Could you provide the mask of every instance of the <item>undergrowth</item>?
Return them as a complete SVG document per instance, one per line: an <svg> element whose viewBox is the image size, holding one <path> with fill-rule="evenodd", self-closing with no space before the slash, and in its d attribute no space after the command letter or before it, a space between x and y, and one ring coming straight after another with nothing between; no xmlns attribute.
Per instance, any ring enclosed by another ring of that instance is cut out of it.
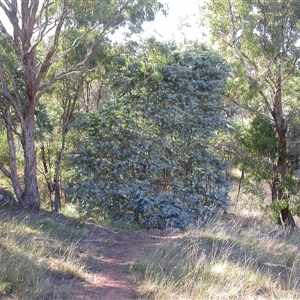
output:
<svg viewBox="0 0 300 300"><path fill-rule="evenodd" d="M226 219L202 228L193 228L181 236L171 240L157 249L153 249L140 260L133 265L132 270L136 280L140 283L146 299L176 299L186 300L249 299L300 299L300 271L299 232L287 236L280 228L274 229L274 225L267 224L257 217L246 217L231 215Z"/></svg>
<svg viewBox="0 0 300 300"><path fill-rule="evenodd" d="M62 219L63 216L46 213L28 213L21 211L14 211L3 207L0 212L1 217L0 222L1 229L0 234L0 299L20 299L24 300L45 299L69 299L69 293L72 287L72 283L77 278L85 279L87 275L85 271L83 262L79 260L76 254L76 249L79 239L85 236L84 230L75 226L68 218Z"/></svg>

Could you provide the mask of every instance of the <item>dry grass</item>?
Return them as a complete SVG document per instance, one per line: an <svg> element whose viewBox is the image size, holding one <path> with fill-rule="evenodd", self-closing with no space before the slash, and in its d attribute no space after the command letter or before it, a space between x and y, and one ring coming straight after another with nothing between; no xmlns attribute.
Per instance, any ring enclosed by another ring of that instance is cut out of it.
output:
<svg viewBox="0 0 300 300"><path fill-rule="evenodd" d="M299 228L291 236L263 219L262 215L244 214L239 211L204 227L192 228L185 233L146 253L143 258L132 266L132 272L139 283L145 299L201 300L236 299L241 300L300 299L300 249ZM49 213L30 214L23 211L12 211L2 206L0 210L0 299L20 299L24 300L45 299L72 299L71 292L73 283L79 278L84 279L90 277L85 268L85 263L82 259L83 253L78 253L78 244L81 239L86 239L89 234L83 221L72 207L67 207L65 213L68 217ZM92 257L94 252L99 256L99 251L89 246L84 256L88 259ZM241 198L240 204L245 203L245 198Z"/></svg>
<svg viewBox="0 0 300 300"><path fill-rule="evenodd" d="M0 299L67 299L73 282L77 278L85 278L87 275L84 269L84 264L78 258L76 254L77 241L84 236L84 231L72 225L69 227L66 221L58 220L59 216L50 218L48 213L40 214L30 214L20 211L12 211L2 207L0 222L1 229L0 236Z"/></svg>
<svg viewBox="0 0 300 300"><path fill-rule="evenodd" d="M151 251L139 262L134 265L132 270L137 281L141 283L146 299L177 299L196 300L223 299L300 299L300 269L299 230L292 235L287 235L280 228L274 229L274 225L263 222L261 218L237 215L230 215L226 219L202 228L193 228L181 237L172 240L158 249Z"/></svg>

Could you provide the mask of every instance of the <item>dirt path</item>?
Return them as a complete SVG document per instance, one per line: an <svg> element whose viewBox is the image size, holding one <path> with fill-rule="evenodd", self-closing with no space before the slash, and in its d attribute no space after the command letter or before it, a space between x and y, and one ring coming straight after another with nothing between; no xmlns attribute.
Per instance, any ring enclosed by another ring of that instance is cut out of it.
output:
<svg viewBox="0 0 300 300"><path fill-rule="evenodd" d="M149 247L159 245L171 238L176 238L180 233L152 231L147 232L139 231L127 233L111 231L92 224L88 224L91 233L88 240L84 240L79 243L79 251L84 259L86 257L86 265L90 276L87 281L74 284L72 290L72 299L77 300L120 300L143 299L147 299L147 297L142 295L128 270L131 262L138 259L146 250Z"/></svg>

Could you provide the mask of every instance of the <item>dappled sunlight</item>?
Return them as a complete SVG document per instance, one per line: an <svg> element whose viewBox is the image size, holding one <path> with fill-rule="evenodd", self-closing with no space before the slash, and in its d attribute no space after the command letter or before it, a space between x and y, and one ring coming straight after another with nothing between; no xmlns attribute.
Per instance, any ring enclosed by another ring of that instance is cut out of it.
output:
<svg viewBox="0 0 300 300"><path fill-rule="evenodd" d="M212 273L226 275L226 274L228 270L228 266L227 262L221 262L217 263L211 266L211 269Z"/></svg>
<svg viewBox="0 0 300 300"><path fill-rule="evenodd" d="M299 273L297 236L288 236L284 238L272 233L272 224L260 220L258 216L246 216L237 214L230 219L220 220L205 227L192 229L175 241L171 240L153 252L148 253L138 265L137 280L145 285L146 291L151 285L151 294L155 295L152 299L165 299L169 298L198 300L205 299L272 299L278 297L282 299L298 299L296 291L300 288L297 277Z"/></svg>

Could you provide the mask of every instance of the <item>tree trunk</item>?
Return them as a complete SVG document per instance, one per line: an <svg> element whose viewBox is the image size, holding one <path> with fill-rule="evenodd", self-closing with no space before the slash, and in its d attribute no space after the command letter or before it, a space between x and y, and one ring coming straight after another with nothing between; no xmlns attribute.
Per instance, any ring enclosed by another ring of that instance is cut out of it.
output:
<svg viewBox="0 0 300 300"><path fill-rule="evenodd" d="M277 201L277 190L278 178L275 179L274 178L270 184L271 191L272 203L276 201ZM280 214L278 214L276 222L277 225L282 225L281 218L280 219Z"/></svg>
<svg viewBox="0 0 300 300"><path fill-rule="evenodd" d="M289 231L293 231L296 226L294 219L288 205L288 207L287 208L281 209L280 213L282 222L282 225ZM283 181L286 174L286 156L285 154L281 154L280 156L279 154L278 165L279 181ZM288 201L289 197L289 195L284 195L284 191L280 188L278 189L277 190L277 200L280 201Z"/></svg>
<svg viewBox="0 0 300 300"><path fill-rule="evenodd" d="M236 201L236 206L237 204L239 199L240 193L242 186L242 185L244 178L244 168L242 168L241 172L241 176L239 180L238 191Z"/></svg>
<svg viewBox="0 0 300 300"><path fill-rule="evenodd" d="M60 188L59 179L57 175L57 179L55 181L54 189L55 193L54 200L54 208L55 212L59 212L61 209L61 203Z"/></svg>
<svg viewBox="0 0 300 300"><path fill-rule="evenodd" d="M289 208L286 208L281 210L281 216L284 227L290 232L293 232L296 226L294 219Z"/></svg>
<svg viewBox="0 0 300 300"><path fill-rule="evenodd" d="M278 76L276 84L276 93L274 99L274 108L272 113L275 124L276 131L279 138L279 149L277 165L277 169L278 179L279 183L284 181L284 179L287 173L287 125L285 124L285 120L283 116L282 99L281 91L282 87L282 83L281 76ZM295 226L295 222L290 210L288 206L287 208L281 210L280 212L283 224L289 231L293 231ZM287 201L289 197L285 197L284 196L284 192L282 186L279 185L279 189L277 185L277 200L282 201L286 198Z"/></svg>
<svg viewBox="0 0 300 300"><path fill-rule="evenodd" d="M36 169L37 169L36 153L35 149L34 132L34 108L29 112L29 107L26 114L24 117L24 121L22 125L22 134L25 166L24 167L24 181L25 189L24 194L22 198L21 205L25 208L36 209L40 209L40 196L38 188L37 177Z"/></svg>

